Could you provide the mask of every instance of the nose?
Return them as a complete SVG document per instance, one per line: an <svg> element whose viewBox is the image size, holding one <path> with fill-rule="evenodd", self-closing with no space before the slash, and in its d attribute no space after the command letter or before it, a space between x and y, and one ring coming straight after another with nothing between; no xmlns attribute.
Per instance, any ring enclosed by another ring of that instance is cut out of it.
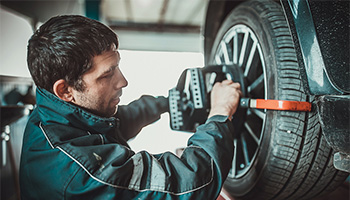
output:
<svg viewBox="0 0 350 200"><path fill-rule="evenodd" d="M122 81L121 80L122 84L121 84L123 88L126 87L127 87L128 83L128 82L124 75L121 73Z"/></svg>
<svg viewBox="0 0 350 200"><path fill-rule="evenodd" d="M114 85L116 90L126 87L128 84L128 82L123 74L119 68L117 68L116 76L114 80L116 81Z"/></svg>

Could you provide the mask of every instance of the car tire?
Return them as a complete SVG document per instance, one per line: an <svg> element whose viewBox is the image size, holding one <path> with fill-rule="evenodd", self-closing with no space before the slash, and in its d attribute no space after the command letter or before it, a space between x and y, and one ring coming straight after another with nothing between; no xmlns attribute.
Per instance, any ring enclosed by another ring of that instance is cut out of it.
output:
<svg viewBox="0 0 350 200"><path fill-rule="evenodd" d="M245 119L242 127L235 127L235 150L232 168L224 186L225 190L237 199L308 199L328 193L344 182L348 174L337 170L333 166L333 151L326 142L322 134L316 111L306 112L280 111L248 109L241 111L245 115L235 116ZM209 65L221 64L234 65L241 67L244 80L241 85L246 92L245 96L252 98L274 99L300 101L314 101L312 96L308 96L305 92L301 78L297 58L289 28L280 4L273 1L254 1L245 2L236 7L223 22L216 36L212 47L205 50L210 52Z"/></svg>

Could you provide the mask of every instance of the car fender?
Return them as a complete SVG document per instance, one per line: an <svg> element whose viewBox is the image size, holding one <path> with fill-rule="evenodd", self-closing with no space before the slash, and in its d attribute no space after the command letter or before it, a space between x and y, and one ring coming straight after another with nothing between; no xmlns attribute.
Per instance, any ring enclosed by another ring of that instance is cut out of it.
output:
<svg viewBox="0 0 350 200"><path fill-rule="evenodd" d="M308 93L312 95L321 95L342 94L350 92L350 82L348 81L350 76L349 67L349 61L348 57L349 53L349 1L333 1L295 0L281 0L282 5L292 34L294 43L302 73L305 88Z"/></svg>

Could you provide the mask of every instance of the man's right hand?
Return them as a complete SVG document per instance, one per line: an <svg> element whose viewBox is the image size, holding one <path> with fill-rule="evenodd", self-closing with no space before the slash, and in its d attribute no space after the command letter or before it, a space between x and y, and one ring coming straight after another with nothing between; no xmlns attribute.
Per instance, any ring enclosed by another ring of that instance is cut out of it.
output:
<svg viewBox="0 0 350 200"><path fill-rule="evenodd" d="M239 100L242 95L242 93L240 89L240 84L238 83L234 83L233 81L229 80L224 80L223 82L219 82L215 83L211 92L211 109L208 118L209 118L215 115L222 115L231 117L236 111L239 103Z"/></svg>

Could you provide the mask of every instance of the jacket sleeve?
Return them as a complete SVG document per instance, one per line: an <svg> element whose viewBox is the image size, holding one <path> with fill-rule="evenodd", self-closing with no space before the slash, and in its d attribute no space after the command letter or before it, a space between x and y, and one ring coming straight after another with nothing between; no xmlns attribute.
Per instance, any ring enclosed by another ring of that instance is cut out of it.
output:
<svg viewBox="0 0 350 200"><path fill-rule="evenodd" d="M191 137L188 142L188 146L179 157L172 153L168 152L161 154L153 155L145 151L135 153L127 147L121 145L109 144L100 145L99 148L93 147L90 148L86 140L80 144L74 140L74 146L70 144L61 147L66 154L71 156L87 173L80 170L74 177L66 191L66 198L95 199L178 199L202 199L215 200L218 196L231 166L233 154L233 136L230 127L231 122L224 116L213 116L204 124L198 127L196 132ZM87 158L92 155L102 155L96 160ZM90 138L95 137L98 141L98 136L91 135ZM74 147L74 155L68 153L73 151ZM84 160L84 163L79 163L79 160ZM83 148L77 152L77 148ZM86 188L83 192L80 188Z"/></svg>
<svg viewBox="0 0 350 200"><path fill-rule="evenodd" d="M126 141L136 136L144 126L148 125L160 119L160 115L165 112L169 110L168 100L162 96L158 97L154 97L146 95L143 95L141 98L132 102L126 106L119 106L116 116L119 120L120 124L119 128L122 136Z"/></svg>

